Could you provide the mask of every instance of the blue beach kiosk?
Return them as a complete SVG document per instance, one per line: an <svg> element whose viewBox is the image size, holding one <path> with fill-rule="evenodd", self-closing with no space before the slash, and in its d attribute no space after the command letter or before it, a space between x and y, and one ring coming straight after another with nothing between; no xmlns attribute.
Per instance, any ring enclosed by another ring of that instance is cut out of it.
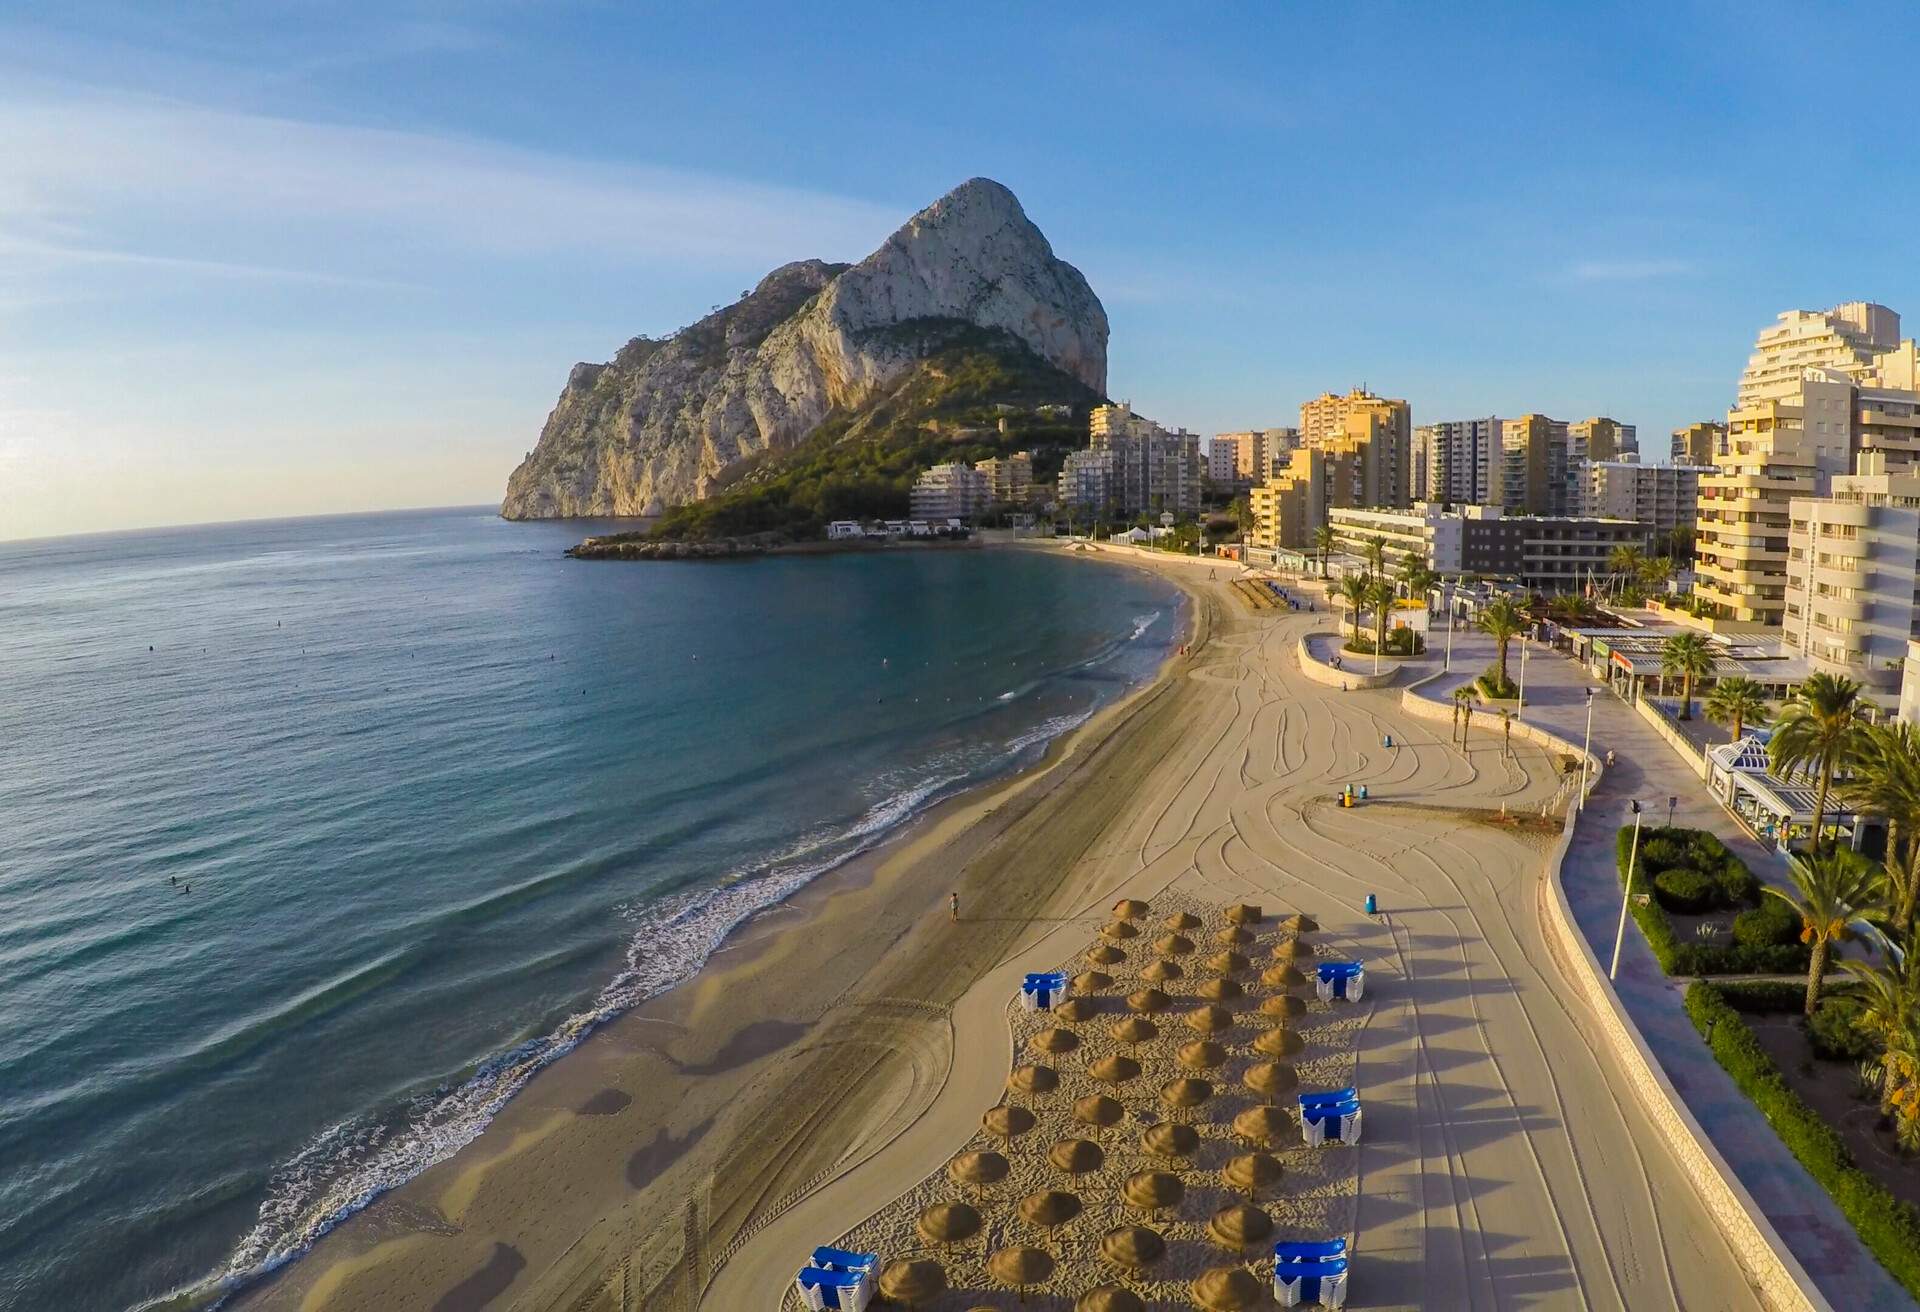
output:
<svg viewBox="0 0 1920 1312"><path fill-rule="evenodd" d="M799 1271L795 1281L804 1305L813 1312L835 1309L839 1312L865 1312L875 1293L875 1273L879 1260L877 1254L855 1252L822 1246L814 1250L807 1265Z"/></svg>
<svg viewBox="0 0 1920 1312"><path fill-rule="evenodd" d="M1275 1268L1273 1289L1275 1301L1283 1308L1310 1303L1332 1308L1344 1307L1347 1295L1348 1269L1347 1245L1344 1237L1320 1241L1279 1242L1274 1245Z"/></svg>
<svg viewBox="0 0 1920 1312"><path fill-rule="evenodd" d="M1304 1144L1316 1147L1331 1142L1355 1143L1359 1140L1361 1129L1361 1106L1356 1087L1349 1086L1343 1089L1321 1092L1303 1093L1298 1096Z"/></svg>
<svg viewBox="0 0 1920 1312"><path fill-rule="evenodd" d="M1035 972L1025 974L1021 992L1021 1004L1024 1010L1049 1010L1066 996L1067 984L1067 974L1063 972Z"/></svg>
<svg viewBox="0 0 1920 1312"><path fill-rule="evenodd" d="M1335 999L1358 1002L1365 994L1365 972L1362 963L1355 961L1340 962L1324 962L1318 965L1316 988L1319 999L1326 1002Z"/></svg>

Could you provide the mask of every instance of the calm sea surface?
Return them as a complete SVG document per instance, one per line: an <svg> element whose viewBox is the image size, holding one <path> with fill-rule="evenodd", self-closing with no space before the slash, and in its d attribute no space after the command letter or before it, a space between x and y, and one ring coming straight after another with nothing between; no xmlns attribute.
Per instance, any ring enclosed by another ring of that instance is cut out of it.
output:
<svg viewBox="0 0 1920 1312"><path fill-rule="evenodd" d="M170 1291L279 1264L340 1217L470 1140L523 1082L606 1017L690 974L730 928L954 790L1016 764L1154 668L1176 630L1175 593L1146 576L1015 551L925 552L723 563L574 563L558 553L593 525L513 524L470 510L343 517L0 545L0 1307L119 1311Z"/></svg>

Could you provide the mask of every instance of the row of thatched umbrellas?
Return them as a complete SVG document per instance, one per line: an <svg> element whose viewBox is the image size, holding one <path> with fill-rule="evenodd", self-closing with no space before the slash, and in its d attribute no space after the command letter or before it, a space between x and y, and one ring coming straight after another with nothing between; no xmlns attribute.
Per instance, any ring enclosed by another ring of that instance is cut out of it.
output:
<svg viewBox="0 0 1920 1312"><path fill-rule="evenodd" d="M1232 1128L1254 1151L1232 1158L1220 1172L1224 1184L1253 1200L1283 1177L1283 1165L1266 1150L1295 1129L1272 1100L1299 1085L1293 1067L1271 1058L1297 1055L1305 1045L1285 1024L1306 1011L1302 999L1283 993L1264 999L1260 1010L1280 1024L1258 1035L1252 1046L1267 1058L1246 1070L1241 1082L1268 1101L1236 1116ZM1185 1015L1186 1026L1203 1036L1180 1046L1174 1059L1183 1069L1204 1074L1227 1063L1229 1052L1213 1038L1234 1026L1234 1015L1218 1003L1245 996L1234 975L1252 968L1240 949L1255 940L1244 926L1262 919L1259 909L1242 905L1227 909L1228 927L1215 937L1226 947L1203 964L1218 975L1195 990L1203 1003ZM1156 986L1184 977L1184 969L1172 959L1196 950L1185 932L1202 926L1198 917L1182 911L1164 921L1169 931L1152 944L1160 958L1140 973L1150 986L1126 997L1129 1014L1109 1027L1109 1035L1133 1050L1160 1037L1160 1026L1148 1018L1171 1009L1174 1001ZM1126 959L1116 942L1136 937L1148 904L1123 899L1088 958L1096 968L1073 979L1075 995L1052 1010L1058 1019L1077 1024L1097 1014L1087 995L1113 987L1112 976L1097 968ZM1139 1276L1167 1255L1166 1240L1148 1225L1125 1224L1106 1231L1098 1243L1101 1260L1124 1276ZM1209 1270L1189 1286L1196 1305L1211 1312L1236 1312L1260 1299L1264 1285L1242 1266ZM970 1203L954 1201L929 1205L915 1221L918 1237L945 1252L981 1233L985 1220ZM1056 1259L1043 1248L1011 1244L987 1256L988 1277L1019 1294L1052 1278ZM1237 1254L1271 1236L1273 1220L1250 1202L1221 1207L1208 1221L1207 1234L1215 1244ZM947 1278L939 1262L920 1259L891 1263L879 1281L880 1293L909 1307L944 1292ZM1186 1185L1172 1170L1150 1169L1129 1174L1119 1190L1120 1202L1152 1219L1185 1198ZM1022 1222L1051 1234L1083 1215L1084 1203L1076 1193L1048 1188L1026 1196L1015 1208ZM948 1178L984 1199L987 1188L1009 1176L1012 1166L1002 1152L965 1151L948 1163ZM1139 1140L1145 1154L1168 1163L1183 1161L1199 1150L1200 1138L1194 1127L1172 1119L1146 1128ZM1296 936L1318 926L1297 915L1281 926L1296 935L1279 943L1261 982L1271 988L1294 988L1308 981L1290 959L1313 955ZM1047 1153L1049 1166L1074 1180L1103 1168L1107 1151L1093 1139L1069 1138L1054 1143ZM982 1128L1006 1148L1038 1124L1032 1110L1007 1102L988 1110ZM1074 1312L1145 1312L1141 1297L1120 1284L1102 1284L1077 1298ZM1077 1099L1072 1117L1098 1134L1126 1119L1123 1104L1103 1093ZM1161 1102L1176 1112L1200 1106L1215 1092L1208 1080L1183 1075L1161 1086ZM1049 1065L1021 1065L1008 1078L1010 1090L1038 1098L1059 1088L1059 1073ZM1119 1088L1142 1075L1135 1058L1110 1055L1085 1068L1091 1079ZM1036 1056L1059 1057L1080 1047L1079 1035L1057 1025L1032 1035L1026 1049Z"/></svg>

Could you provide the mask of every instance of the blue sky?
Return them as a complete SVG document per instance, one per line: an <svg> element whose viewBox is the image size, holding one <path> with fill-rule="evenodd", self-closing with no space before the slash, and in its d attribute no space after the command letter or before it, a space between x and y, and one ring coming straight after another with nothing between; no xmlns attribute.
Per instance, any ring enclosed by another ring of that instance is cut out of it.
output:
<svg viewBox="0 0 1920 1312"><path fill-rule="evenodd" d="M1920 317L1914 233L1920 192L1902 83L1918 54L1909 9L1735 4L1504 6L1326 5L1034 7L227 3L170 5L0 1L0 538L266 515L496 500L576 359L604 360L631 334L670 332L794 257L860 258L917 208L976 173L1001 179L1102 297L1112 322L1111 391L1159 420L1204 431L1294 422L1303 398L1362 381L1412 402L1416 421L1531 410L1636 421L1651 449L1678 423L1722 413L1755 332L1778 311L1870 297Z"/></svg>

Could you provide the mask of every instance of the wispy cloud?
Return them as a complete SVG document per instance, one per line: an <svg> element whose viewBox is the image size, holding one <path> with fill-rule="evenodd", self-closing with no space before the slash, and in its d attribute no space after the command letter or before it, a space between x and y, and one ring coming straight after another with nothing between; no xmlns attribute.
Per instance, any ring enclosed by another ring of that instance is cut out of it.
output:
<svg viewBox="0 0 1920 1312"><path fill-rule="evenodd" d="M0 232L0 266L54 272L64 267L111 266L168 271L217 278L319 285L397 288L418 286L395 279L358 277L333 272L75 246L13 237Z"/></svg>
<svg viewBox="0 0 1920 1312"><path fill-rule="evenodd" d="M1598 282L1641 281L1690 276L1698 271L1698 266L1689 260L1661 258L1592 260L1575 263L1567 272L1576 281Z"/></svg>

